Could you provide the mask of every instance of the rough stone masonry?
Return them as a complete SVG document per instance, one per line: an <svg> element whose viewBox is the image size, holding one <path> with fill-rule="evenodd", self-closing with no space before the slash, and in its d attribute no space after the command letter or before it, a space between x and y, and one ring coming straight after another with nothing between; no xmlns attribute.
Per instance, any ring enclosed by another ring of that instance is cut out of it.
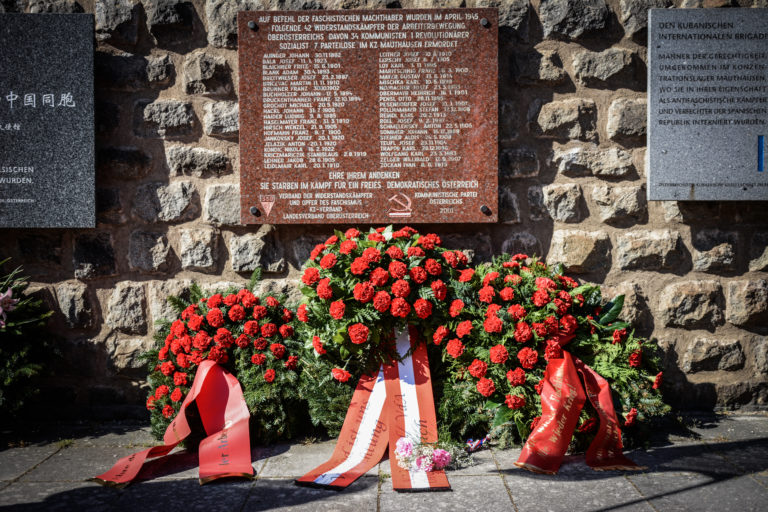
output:
<svg viewBox="0 0 768 512"><path fill-rule="evenodd" d="M605 296L627 295L625 316L635 322L641 334L658 338L666 356L667 399L681 408L768 408L768 203L645 202L647 35L648 8L768 7L766 0L441 0L1 0L0 12L92 12L96 23L97 200L98 224L96 230L2 230L2 253L23 264L40 292L57 312L51 331L60 337L64 362L56 378L58 406L66 410L118 415L140 410L145 398L144 371L136 356L151 345L155 322L173 313L163 300L170 294L182 295L193 280L210 290L246 282L253 268L264 270L263 289L297 295L299 270L313 245L327 237L319 230L296 226L245 228L239 225L238 97L236 12L240 10L498 7L500 18L499 73L499 223L495 225L430 225L450 247L471 249L477 262L494 254L524 252L563 262L574 277L603 284Z"/></svg>

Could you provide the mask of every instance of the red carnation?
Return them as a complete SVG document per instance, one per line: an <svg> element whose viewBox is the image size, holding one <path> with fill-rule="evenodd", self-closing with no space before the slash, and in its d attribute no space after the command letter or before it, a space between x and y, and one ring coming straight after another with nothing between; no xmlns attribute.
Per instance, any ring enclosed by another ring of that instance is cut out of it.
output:
<svg viewBox="0 0 768 512"><path fill-rule="evenodd" d="M381 258L381 252L374 247L369 247L364 250L362 254L362 258L364 258L370 262L373 263L379 262Z"/></svg>
<svg viewBox="0 0 768 512"><path fill-rule="evenodd" d="M339 252L342 254L349 254L357 248L358 246L356 242L351 240L346 240L341 243L340 246Z"/></svg>
<svg viewBox="0 0 768 512"><path fill-rule="evenodd" d="M354 238L356 238L360 236L360 231L354 228L349 228L344 234L345 238L349 239Z"/></svg>
<svg viewBox="0 0 768 512"><path fill-rule="evenodd" d="M463 337L471 332L472 328L472 324L470 320L466 320L458 324L456 329L456 333L459 338L463 338Z"/></svg>
<svg viewBox="0 0 768 512"><path fill-rule="evenodd" d="M514 370L510 370L505 374L511 386L521 386L525 383L526 379L526 374L522 368L517 368Z"/></svg>
<svg viewBox="0 0 768 512"><path fill-rule="evenodd" d="M429 317L432 313L432 303L424 299L420 298L414 302L413 308L415 312L420 319L425 319Z"/></svg>
<svg viewBox="0 0 768 512"><path fill-rule="evenodd" d="M266 356L260 353L256 353L251 356L251 362L256 365L263 365L266 361Z"/></svg>
<svg viewBox="0 0 768 512"><path fill-rule="evenodd" d="M386 238L384 236L377 232L372 232L374 233L369 233L368 237L367 237L369 241L380 242L386 242Z"/></svg>
<svg viewBox="0 0 768 512"><path fill-rule="evenodd" d="M298 360L298 356L289 356L287 360L284 364L285 368L289 370L294 370L297 368Z"/></svg>
<svg viewBox="0 0 768 512"><path fill-rule="evenodd" d="M173 374L175 370L175 366L172 361L168 361L163 363L160 365L160 370L165 376L169 376Z"/></svg>
<svg viewBox="0 0 768 512"><path fill-rule="evenodd" d="M496 390L495 385L492 380L485 378L481 378L476 385L477 390L482 396L488 397L492 395Z"/></svg>
<svg viewBox="0 0 768 512"><path fill-rule="evenodd" d="M330 278L326 278L319 281L317 287L317 293L319 298L326 300L332 298L333 294L333 291L330 285Z"/></svg>
<svg viewBox="0 0 768 512"><path fill-rule="evenodd" d="M278 343L274 343L269 346L270 350L276 359L282 359L286 351L286 347L282 344Z"/></svg>
<svg viewBox="0 0 768 512"><path fill-rule="evenodd" d="M174 375L173 380L175 385L178 386L182 386L187 385L188 380L188 376L186 373L180 372L175 372Z"/></svg>
<svg viewBox="0 0 768 512"><path fill-rule="evenodd" d="M207 359L215 362L219 364L225 364L228 360L228 355L225 349L219 346L214 345L211 349L208 355Z"/></svg>
<svg viewBox="0 0 768 512"><path fill-rule="evenodd" d="M468 368L469 373L474 377L479 378L484 377L487 372L487 364L479 359L474 359Z"/></svg>
<svg viewBox="0 0 768 512"><path fill-rule="evenodd" d="M532 298L534 305L538 307L542 307L549 303L550 299L548 292L545 290L538 290L533 293Z"/></svg>
<svg viewBox="0 0 768 512"><path fill-rule="evenodd" d="M538 361L538 353L534 350L528 347L523 347L517 354L518 359L522 367L526 369L533 369Z"/></svg>
<svg viewBox="0 0 768 512"><path fill-rule="evenodd" d="M455 317L459 315L465 306L464 302L459 299L455 299L451 304L449 309L449 313L451 317Z"/></svg>
<svg viewBox="0 0 768 512"><path fill-rule="evenodd" d="M530 430L533 431L535 430L541 418L541 416L535 416L531 422L530 426Z"/></svg>
<svg viewBox="0 0 768 512"><path fill-rule="evenodd" d="M612 343L615 344L619 343L623 340L627 333L627 329L618 329L613 331L612 336L613 340Z"/></svg>
<svg viewBox="0 0 768 512"><path fill-rule="evenodd" d="M229 309L228 313L228 317L234 322L240 322L245 318L246 314L244 309L240 304L235 304Z"/></svg>
<svg viewBox="0 0 768 512"><path fill-rule="evenodd" d="M394 279L401 279L406 275L407 271L407 267L404 262L396 261L391 261L388 268L389 272Z"/></svg>
<svg viewBox="0 0 768 512"><path fill-rule="evenodd" d="M515 295L514 289L510 287L506 287L502 288L499 294L501 299L504 301L510 301L514 299Z"/></svg>
<svg viewBox="0 0 768 512"><path fill-rule="evenodd" d="M575 333L578 326L578 322L577 322L576 318L571 315L567 315L561 318L559 323L560 327L562 333L568 335Z"/></svg>
<svg viewBox="0 0 768 512"><path fill-rule="evenodd" d="M305 270L301 280L306 285L310 286L316 283L320 278L320 274L319 270L315 267L309 267L305 269Z"/></svg>
<svg viewBox="0 0 768 512"><path fill-rule="evenodd" d="M360 275L367 271L369 267L369 262L366 258L358 257L352 263L350 267L351 272L356 275Z"/></svg>
<svg viewBox="0 0 768 512"><path fill-rule="evenodd" d="M379 286L380 287L385 285L389 278L389 273L384 269L380 267L376 267L370 274L370 279L371 283L375 286Z"/></svg>
<svg viewBox="0 0 768 512"><path fill-rule="evenodd" d="M326 247L327 246L331 246L338 242L339 238L335 235L331 235L325 242Z"/></svg>
<svg viewBox="0 0 768 512"><path fill-rule="evenodd" d="M497 304L490 304L487 308L485 313L485 317L488 318L492 316L497 316L497 314L502 308L503 307Z"/></svg>
<svg viewBox="0 0 768 512"><path fill-rule="evenodd" d="M184 309L181 314L181 318L184 320L188 320L192 315L198 309L198 305L196 304L191 304Z"/></svg>
<svg viewBox="0 0 768 512"><path fill-rule="evenodd" d="M635 368L640 366L642 361L642 354L640 350L636 350L629 356L628 361L630 366Z"/></svg>
<svg viewBox="0 0 768 512"><path fill-rule="evenodd" d="M166 385L159 385L155 392L154 398L159 399L168 394L170 390L168 389L170 388Z"/></svg>
<svg viewBox="0 0 768 512"><path fill-rule="evenodd" d="M171 326L170 332L173 336L178 337L182 336L182 335L186 334L186 326L182 320L175 320Z"/></svg>
<svg viewBox="0 0 768 512"><path fill-rule="evenodd" d="M275 380L275 376L276 376L275 370L271 369L269 369L265 371L264 376L264 380L269 383L271 383Z"/></svg>
<svg viewBox="0 0 768 512"><path fill-rule="evenodd" d="M268 338L275 335L277 332L277 326L273 323L267 323L261 326L261 333L263 337Z"/></svg>
<svg viewBox="0 0 768 512"><path fill-rule="evenodd" d="M514 334L515 339L520 343L524 343L530 340L533 335L531 330L529 326L526 322L520 321L516 326Z"/></svg>
<svg viewBox="0 0 768 512"><path fill-rule="evenodd" d="M231 333L228 329L224 328L219 328L214 336L214 340L223 348L228 348L234 343L234 339Z"/></svg>
<svg viewBox="0 0 768 512"><path fill-rule="evenodd" d="M424 257L425 253L423 249L422 248L413 246L414 247L409 247L407 250L407 254L409 258L417 258Z"/></svg>
<svg viewBox="0 0 768 512"><path fill-rule="evenodd" d="M654 383L652 387L654 389L659 389L662 383L662 380L663 372L659 372L656 376L654 380Z"/></svg>
<svg viewBox="0 0 768 512"><path fill-rule="evenodd" d="M499 273L494 271L490 272L484 277L483 282L483 286L487 286L494 281L499 277Z"/></svg>
<svg viewBox="0 0 768 512"><path fill-rule="evenodd" d="M420 284L425 282L427 278L427 273L423 267L417 266L410 269L409 273L411 277L416 283Z"/></svg>
<svg viewBox="0 0 768 512"><path fill-rule="evenodd" d="M332 371L333 378L342 383L347 382L352 375L348 372L340 368L334 368Z"/></svg>
<svg viewBox="0 0 768 512"><path fill-rule="evenodd" d="M490 358L491 362L498 364L503 364L507 361L508 357L508 352L504 346L499 343L490 349Z"/></svg>
<svg viewBox="0 0 768 512"><path fill-rule="evenodd" d="M222 313L220 309L215 308L208 311L206 315L206 319L209 325L214 328L217 328L222 326L224 322L224 318Z"/></svg>
<svg viewBox="0 0 768 512"><path fill-rule="evenodd" d="M559 343L549 338L546 342L545 355L546 360L548 361L552 359L559 359L563 357L563 352L562 348Z"/></svg>
<svg viewBox="0 0 768 512"><path fill-rule="evenodd" d="M286 324L279 326L279 331L282 338L288 338L292 336L293 336L294 332L293 326Z"/></svg>
<svg viewBox="0 0 768 512"><path fill-rule="evenodd" d="M453 252L457 259L459 264L461 265L465 265L468 263L468 259L467 255L463 252L459 250L454 250Z"/></svg>
<svg viewBox="0 0 768 512"><path fill-rule="evenodd" d="M513 285L517 285L521 283L523 278L519 275L513 274L511 275L507 275L504 280L505 283L510 283Z"/></svg>
<svg viewBox="0 0 768 512"><path fill-rule="evenodd" d="M155 407L154 402L157 400L153 397L155 396L149 396L147 399L146 404L146 408L149 410L155 410Z"/></svg>
<svg viewBox="0 0 768 512"><path fill-rule="evenodd" d="M333 267L337 262L337 258L335 254L329 253L322 257L319 263L321 267L325 269L329 269Z"/></svg>
<svg viewBox="0 0 768 512"><path fill-rule="evenodd" d="M186 354L181 353L176 356L177 365L182 368L188 368L190 365L187 358Z"/></svg>
<svg viewBox="0 0 768 512"><path fill-rule="evenodd" d="M188 326L191 330L196 331L200 330L202 324L203 318L201 315L191 314L188 321Z"/></svg>
<svg viewBox="0 0 768 512"><path fill-rule="evenodd" d="M402 259L406 256L405 255L401 249L399 247L395 246L391 246L386 250L386 254L390 256L390 258L398 260Z"/></svg>
<svg viewBox="0 0 768 512"><path fill-rule="evenodd" d="M176 387L172 393L171 392L170 398L172 401L177 402L181 401L183 397L183 394L180 388Z"/></svg>
<svg viewBox="0 0 768 512"><path fill-rule="evenodd" d="M163 416L168 419L172 418L175 414L175 410L169 405L165 405L162 411Z"/></svg>
<svg viewBox="0 0 768 512"><path fill-rule="evenodd" d="M323 344L321 340L318 336L313 336L312 342L314 350L320 355L322 355L326 353L326 351L323 346Z"/></svg>
<svg viewBox="0 0 768 512"><path fill-rule="evenodd" d="M310 258L312 261L316 260L317 256L319 256L326 247L325 244L321 243L322 244L317 244L313 249L310 254Z"/></svg>
<svg viewBox="0 0 768 512"><path fill-rule="evenodd" d="M458 264L458 259L454 253L450 251L444 251L442 254L443 259L453 268L456 268Z"/></svg>
<svg viewBox="0 0 768 512"><path fill-rule="evenodd" d="M636 408L631 408L629 412L627 414L625 418L624 428L625 427L629 427L633 426L635 422L638 415L638 412Z"/></svg>
<svg viewBox="0 0 768 512"><path fill-rule="evenodd" d="M525 406L526 402L524 397L516 395L506 395L505 402L507 406L511 409L519 409Z"/></svg>
<svg viewBox="0 0 768 512"><path fill-rule="evenodd" d="M391 307L390 309L393 316L397 317L404 318L410 313L411 307L405 299L399 297L392 300Z"/></svg>
<svg viewBox="0 0 768 512"><path fill-rule="evenodd" d="M531 326L534 332L541 338L545 337L547 335L548 331L547 326L542 322L532 322Z"/></svg>
<svg viewBox="0 0 768 512"><path fill-rule="evenodd" d="M267 346L267 342L265 338L261 337L258 338L254 340L254 345L255 349L260 350L264 350Z"/></svg>
<svg viewBox="0 0 768 512"><path fill-rule="evenodd" d="M307 310L307 306L306 304L302 304L298 307L297 312L297 316L298 320L304 323L308 322L309 319Z"/></svg>
<svg viewBox="0 0 768 512"><path fill-rule="evenodd" d="M511 259L514 260L518 261L522 261L528 259L529 256L527 254L519 253L514 255L513 255Z"/></svg>
<svg viewBox="0 0 768 512"><path fill-rule="evenodd" d="M486 303L491 303L496 294L495 289L490 286L483 286L478 293L479 300Z"/></svg>
<svg viewBox="0 0 768 512"><path fill-rule="evenodd" d="M416 242L426 249L430 250L434 248L441 243L441 239L435 234L432 233L421 236Z"/></svg>
<svg viewBox="0 0 768 512"><path fill-rule="evenodd" d="M366 326L360 323L352 324L348 329L348 333L351 341L355 344L360 344L364 343L368 340L369 330Z"/></svg>
<svg viewBox="0 0 768 512"><path fill-rule="evenodd" d="M249 291L245 289L245 293L243 293L241 298L242 304L245 308L251 308L258 304L259 300L255 295Z"/></svg>
<svg viewBox="0 0 768 512"><path fill-rule="evenodd" d="M542 378L534 387L535 390L537 394L541 395L544 385L544 381Z"/></svg>
<svg viewBox="0 0 768 512"><path fill-rule="evenodd" d="M447 294L447 287L445 283L441 280L437 279L430 284L430 286L436 299L441 301L445 299Z"/></svg>
<svg viewBox="0 0 768 512"><path fill-rule="evenodd" d="M279 301L270 295L269 297L267 297L265 301L268 307L276 307L279 305Z"/></svg>
<svg viewBox="0 0 768 512"><path fill-rule="evenodd" d="M223 300L224 304L230 307L234 305L238 302L238 298L236 294L228 294Z"/></svg>
<svg viewBox="0 0 768 512"><path fill-rule="evenodd" d="M536 277L535 282L536 288L540 290L556 290L557 286L555 282L551 279L546 277Z"/></svg>
<svg viewBox="0 0 768 512"><path fill-rule="evenodd" d="M458 277L459 282L468 282L473 278L475 271L472 269L465 269L460 272L459 279Z"/></svg>
<svg viewBox="0 0 768 512"><path fill-rule="evenodd" d="M446 348L446 352L455 359L459 357L463 354L465 348L462 342L458 338L454 338L447 343Z"/></svg>
<svg viewBox="0 0 768 512"><path fill-rule="evenodd" d="M208 309L217 308L222 304L223 300L221 294L215 294L213 295L207 299L207 305Z"/></svg>
<svg viewBox="0 0 768 512"><path fill-rule="evenodd" d="M202 331L196 334L193 340L193 346L200 350L206 350L211 342L211 338L206 332Z"/></svg>
<svg viewBox="0 0 768 512"><path fill-rule="evenodd" d="M593 417L590 417L581 424L577 429L580 432L589 432L593 430L597 427L597 419Z"/></svg>
<svg viewBox="0 0 768 512"><path fill-rule="evenodd" d="M355 299L362 303L366 303L370 301L373 297L375 292L374 287L370 282L360 282L355 285L353 291L353 295Z"/></svg>
<svg viewBox="0 0 768 512"><path fill-rule="evenodd" d="M265 306L258 305L253 308L253 315L252 315L254 319L258 320L262 319L266 317L268 312Z"/></svg>
<svg viewBox="0 0 768 512"><path fill-rule="evenodd" d="M484 330L489 333L500 333L502 330L503 324L502 320L495 315L489 315L483 324Z"/></svg>
<svg viewBox="0 0 768 512"><path fill-rule="evenodd" d="M439 276L442 272L442 267L439 262L431 258L430 258L425 261L424 266L427 272L434 276Z"/></svg>
<svg viewBox="0 0 768 512"><path fill-rule="evenodd" d="M433 335L433 341L435 345L440 345L445 338L446 338L449 333L448 329L444 326L440 325L435 331Z"/></svg>
<svg viewBox="0 0 768 512"><path fill-rule="evenodd" d="M401 279L394 282L391 289L393 295L396 297L400 297L402 298L407 297L410 293L410 285L405 281Z"/></svg>
<svg viewBox="0 0 768 512"><path fill-rule="evenodd" d="M329 312L332 318L339 320L344 317L345 311L345 305L343 300L338 300L331 303L330 307Z"/></svg>
<svg viewBox="0 0 768 512"><path fill-rule="evenodd" d="M524 307L518 304L511 305L507 310L514 320L518 321L525 317L527 313Z"/></svg>
<svg viewBox="0 0 768 512"><path fill-rule="evenodd" d="M250 343L250 339L244 334L240 334L235 341L235 344L240 348L246 348Z"/></svg>
<svg viewBox="0 0 768 512"><path fill-rule="evenodd" d="M158 354L158 359L162 361L168 358L169 347L167 346L163 346L165 347L161 348Z"/></svg>
<svg viewBox="0 0 768 512"><path fill-rule="evenodd" d="M373 306L377 311L381 312L385 312L389 310L391 302L391 298L389 294L385 291L379 291L374 295L373 302Z"/></svg>

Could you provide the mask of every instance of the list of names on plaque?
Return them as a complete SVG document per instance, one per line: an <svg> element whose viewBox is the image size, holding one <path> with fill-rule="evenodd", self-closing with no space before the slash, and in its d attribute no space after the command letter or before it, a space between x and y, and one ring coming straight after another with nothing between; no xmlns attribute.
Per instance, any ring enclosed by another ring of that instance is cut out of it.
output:
<svg viewBox="0 0 768 512"><path fill-rule="evenodd" d="M708 200L768 200L768 176L765 159L765 136L768 129L768 11L759 9L652 10L649 37L650 54L649 97L649 199Z"/></svg>
<svg viewBox="0 0 768 512"><path fill-rule="evenodd" d="M496 220L497 154L497 13L493 8L419 11L257 12L240 13L241 207L243 223L432 222L491 222Z"/></svg>

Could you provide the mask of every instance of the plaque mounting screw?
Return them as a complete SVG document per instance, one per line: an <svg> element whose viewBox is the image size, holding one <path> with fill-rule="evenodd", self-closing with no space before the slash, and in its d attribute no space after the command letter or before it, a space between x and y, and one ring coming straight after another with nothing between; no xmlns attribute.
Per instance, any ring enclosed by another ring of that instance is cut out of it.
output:
<svg viewBox="0 0 768 512"><path fill-rule="evenodd" d="M488 28L490 27L490 21L486 18L482 18L480 21L481 26Z"/></svg>
<svg viewBox="0 0 768 512"><path fill-rule="evenodd" d="M480 210L484 215L489 216L493 213L492 212L490 208L486 205L482 205L480 209Z"/></svg>
<svg viewBox="0 0 768 512"><path fill-rule="evenodd" d="M258 31L258 26L255 21L249 21L247 24L248 28L254 31Z"/></svg>
<svg viewBox="0 0 768 512"><path fill-rule="evenodd" d="M256 217L262 216L260 211L256 206L252 206L249 210L252 215Z"/></svg>

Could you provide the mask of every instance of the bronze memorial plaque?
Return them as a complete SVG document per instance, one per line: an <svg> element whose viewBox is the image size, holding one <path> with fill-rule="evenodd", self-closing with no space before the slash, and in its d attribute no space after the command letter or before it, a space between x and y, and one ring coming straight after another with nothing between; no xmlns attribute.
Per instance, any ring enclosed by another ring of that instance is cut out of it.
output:
<svg viewBox="0 0 768 512"><path fill-rule="evenodd" d="M493 9L239 12L239 39L241 186L241 218L244 224L497 222L497 211L497 92L498 12Z"/></svg>

